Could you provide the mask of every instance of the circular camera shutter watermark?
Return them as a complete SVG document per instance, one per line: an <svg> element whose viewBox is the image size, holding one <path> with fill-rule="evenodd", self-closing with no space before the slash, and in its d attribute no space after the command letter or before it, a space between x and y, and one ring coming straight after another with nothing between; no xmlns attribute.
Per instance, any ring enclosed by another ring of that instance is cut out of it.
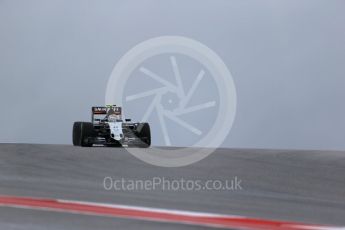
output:
<svg viewBox="0 0 345 230"><path fill-rule="evenodd" d="M132 102L142 106L137 110L135 115L141 117L139 121L146 122L152 117L156 117L156 123L150 123L151 129L155 130L159 129L159 133L152 132L152 141L157 136L163 140L165 146L174 146L174 139L180 138L193 141L186 147L181 148L153 147L147 149L135 148L127 148L128 152L145 162L158 166L171 167L185 166L196 162L206 157L222 144L231 129L236 114L236 91L232 76L226 65L216 53L202 43L189 38L177 36L163 36L147 40L135 46L124 55L115 66L108 81L105 100L107 104L114 104L123 106L124 113L133 116L125 112ZM197 70L194 75L190 69ZM188 63L193 65L188 68ZM148 102L147 106L142 101ZM166 68L162 66L167 63ZM211 95L210 98L204 95ZM155 67L160 70L155 71Z"/></svg>

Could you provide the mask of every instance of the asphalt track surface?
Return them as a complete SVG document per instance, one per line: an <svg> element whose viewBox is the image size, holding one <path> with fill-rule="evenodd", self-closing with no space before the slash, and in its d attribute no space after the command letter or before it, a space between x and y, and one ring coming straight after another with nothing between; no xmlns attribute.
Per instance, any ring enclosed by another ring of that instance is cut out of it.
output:
<svg viewBox="0 0 345 230"><path fill-rule="evenodd" d="M205 159L189 166L177 168L163 168L150 165L137 159L122 148L86 148L62 145L0 144L0 194L19 197L33 197L70 200L145 207L234 215L263 219L288 221L335 226L345 226L345 152L339 151L260 150L256 149L220 149ZM47 211L14 207L0 206L0 229L209 229L209 227L178 223L160 222L128 218L87 215L75 213ZM215 180L224 181L236 178L241 181L241 189L233 190L208 190L194 191L182 190L142 189L129 191L125 190L104 189L104 177L129 180L151 180L158 177L171 181L176 180Z"/></svg>

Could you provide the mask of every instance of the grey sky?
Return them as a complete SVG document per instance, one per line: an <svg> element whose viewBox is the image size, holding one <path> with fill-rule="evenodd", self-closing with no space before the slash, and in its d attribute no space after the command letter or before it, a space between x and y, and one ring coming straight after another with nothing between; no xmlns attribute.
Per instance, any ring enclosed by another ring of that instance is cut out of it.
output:
<svg viewBox="0 0 345 230"><path fill-rule="evenodd" d="M164 35L178 35L193 38L207 45L221 57L232 73L236 85L238 100L237 114L233 127L223 146L232 147L318 149L345 149L345 1L325 0L321 1L311 0L261 1L199 0L181 1L172 0L76 1L0 0L0 142L67 143L71 143L71 127L75 120L89 120L91 105L103 105L107 81L116 62L133 46L147 39Z"/></svg>

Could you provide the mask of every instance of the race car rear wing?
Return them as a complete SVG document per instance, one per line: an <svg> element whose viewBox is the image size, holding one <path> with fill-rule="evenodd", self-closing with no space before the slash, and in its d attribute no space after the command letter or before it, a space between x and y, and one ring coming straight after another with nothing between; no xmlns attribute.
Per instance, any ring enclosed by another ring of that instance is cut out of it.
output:
<svg viewBox="0 0 345 230"><path fill-rule="evenodd" d="M107 107L94 106L93 108L92 106L91 117L91 121L93 124L98 123L100 123L101 120L104 119L107 113Z"/></svg>
<svg viewBox="0 0 345 230"><path fill-rule="evenodd" d="M118 115L121 120L122 118L122 108L115 105L107 105L106 107L102 106L96 106L92 107L92 115L91 119L92 123L97 123L101 122L101 120L105 118L109 113L113 114Z"/></svg>
<svg viewBox="0 0 345 230"><path fill-rule="evenodd" d="M92 107L92 114L107 114L107 107L102 107L96 106L98 107Z"/></svg>

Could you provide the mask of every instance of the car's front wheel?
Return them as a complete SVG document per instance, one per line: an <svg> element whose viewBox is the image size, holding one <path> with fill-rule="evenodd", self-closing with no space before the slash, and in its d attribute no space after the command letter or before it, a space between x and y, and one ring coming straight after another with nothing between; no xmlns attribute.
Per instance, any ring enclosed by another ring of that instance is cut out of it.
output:
<svg viewBox="0 0 345 230"><path fill-rule="evenodd" d="M151 134L150 127L148 123L141 123L138 125L137 132L137 137L141 140L139 141L141 142L136 145L137 147L146 148L150 147L151 143Z"/></svg>
<svg viewBox="0 0 345 230"><path fill-rule="evenodd" d="M92 142L90 142L90 139L93 138L94 131L93 124L89 122L75 122L73 126L73 145L75 146L92 147Z"/></svg>

